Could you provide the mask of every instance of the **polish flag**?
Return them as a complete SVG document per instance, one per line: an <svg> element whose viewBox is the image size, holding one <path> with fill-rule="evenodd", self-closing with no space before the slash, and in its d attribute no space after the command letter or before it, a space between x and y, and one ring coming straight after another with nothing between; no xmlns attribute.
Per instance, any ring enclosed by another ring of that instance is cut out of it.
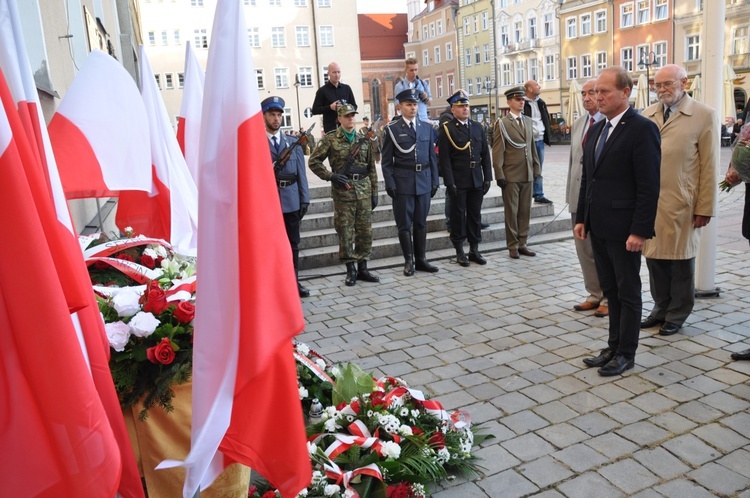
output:
<svg viewBox="0 0 750 498"><path fill-rule="evenodd" d="M229 463L237 462L250 466L276 486L284 497L293 497L310 483L311 473L291 340L305 326L297 290L290 247L286 236L261 111L252 58L247 42L244 15L237 0L218 0L208 60L200 143L199 188L199 253L201 257L195 323L191 451L184 462L163 462L158 468L184 465L187 471L183 497L191 498L199 488L206 489Z"/></svg>
<svg viewBox="0 0 750 498"><path fill-rule="evenodd" d="M198 178L198 155L205 74L189 42L187 42L184 73L184 82L183 95L177 129L177 139L186 161L188 169L197 184Z"/></svg>
<svg viewBox="0 0 750 498"><path fill-rule="evenodd" d="M138 190L151 193L152 179L148 120L142 98L133 79L115 59L100 51L91 51L61 102L48 127L54 153L65 193L68 199L95 197L112 197L122 190Z"/></svg>
<svg viewBox="0 0 750 498"><path fill-rule="evenodd" d="M150 237L168 240L178 253L191 256L196 256L197 244L198 195L197 189L178 144L175 134L153 74L145 49L141 45L139 63L141 82L141 92L149 124L153 186L150 193L135 191L124 191L120 193L116 217L116 223L121 229L128 226L132 227L136 233Z"/></svg>

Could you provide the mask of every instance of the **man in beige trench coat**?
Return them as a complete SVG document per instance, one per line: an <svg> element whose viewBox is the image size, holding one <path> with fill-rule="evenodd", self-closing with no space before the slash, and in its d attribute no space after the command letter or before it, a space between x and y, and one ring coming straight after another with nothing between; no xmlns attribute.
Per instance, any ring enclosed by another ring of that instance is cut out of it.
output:
<svg viewBox="0 0 750 498"><path fill-rule="evenodd" d="M671 335L677 333L693 309L694 301L695 258L699 242L699 228L705 226L715 214L720 138L716 113L712 108L696 101L686 94L687 74L681 66L667 64L655 74L655 87L660 101L644 110L643 115L654 122L660 129L662 157L661 168L661 185L655 227L656 237L646 241L643 250L649 272L650 289L655 304L649 316L641 322L641 329L660 325L659 335Z"/></svg>

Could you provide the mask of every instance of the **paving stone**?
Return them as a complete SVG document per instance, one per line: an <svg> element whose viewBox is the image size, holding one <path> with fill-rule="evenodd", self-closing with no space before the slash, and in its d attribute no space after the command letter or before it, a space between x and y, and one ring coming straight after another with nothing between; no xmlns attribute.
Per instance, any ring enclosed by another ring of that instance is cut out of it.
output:
<svg viewBox="0 0 750 498"><path fill-rule="evenodd" d="M648 446L662 441L670 436L669 432L647 421L643 421L625 426L617 430L616 433L621 436L641 446Z"/></svg>
<svg viewBox="0 0 750 498"><path fill-rule="evenodd" d="M476 483L470 482L465 482L451 488L439 491L430 495L434 498L454 498L459 496L463 498L485 498L488 496Z"/></svg>
<svg viewBox="0 0 750 498"><path fill-rule="evenodd" d="M746 383L750 380L750 376L744 374L728 368L720 368L718 369L712 370L706 373L707 376L715 380L728 385L733 385L742 383Z"/></svg>
<svg viewBox="0 0 750 498"><path fill-rule="evenodd" d="M573 419L568 422L571 424L592 436L596 436L610 431L620 425L600 412L592 412Z"/></svg>
<svg viewBox="0 0 750 498"><path fill-rule="evenodd" d="M566 423L562 423L546 427L535 432L558 448L564 448L587 439L588 439L589 435L577 428Z"/></svg>
<svg viewBox="0 0 750 498"><path fill-rule="evenodd" d="M663 367L658 367L644 372L639 376L649 381L660 386L664 386L685 380L685 376L679 374Z"/></svg>
<svg viewBox="0 0 750 498"><path fill-rule="evenodd" d="M627 400L633 397L633 393L613 383L606 383L606 384L595 386L589 391L609 403L615 403Z"/></svg>
<svg viewBox="0 0 750 498"><path fill-rule="evenodd" d="M525 410L503 418L502 418L501 422L509 428L519 435L545 427L549 425L549 423L537 415L533 411Z"/></svg>
<svg viewBox="0 0 750 498"><path fill-rule="evenodd" d="M662 428L676 435L677 435L690 431L695 428L697 424L674 412L666 412L668 413L663 413L650 418L649 421Z"/></svg>
<svg viewBox="0 0 750 498"><path fill-rule="evenodd" d="M550 422L553 423L558 423L563 422L579 415L579 414L557 400L543 405L534 407L533 411Z"/></svg>
<svg viewBox="0 0 750 498"><path fill-rule="evenodd" d="M601 411L603 412L611 418L623 424L629 424L648 418L648 414L638 408L627 403L622 402L609 406L603 407Z"/></svg>
<svg viewBox="0 0 750 498"><path fill-rule="evenodd" d="M564 377L555 380L547 384L554 389L564 394L573 394L584 390L588 388L587 384L573 377Z"/></svg>
<svg viewBox="0 0 750 498"><path fill-rule="evenodd" d="M608 462L609 459L585 444L576 444L551 454L553 457L566 465L576 472L580 473L602 465Z"/></svg>
<svg viewBox="0 0 750 498"><path fill-rule="evenodd" d="M569 469L559 463L549 456L545 456L537 460L520 465L517 470L523 474L528 479L540 488L544 488L566 479L574 474Z"/></svg>
<svg viewBox="0 0 750 498"><path fill-rule="evenodd" d="M625 495L604 478L600 475L594 472L587 472L558 486L558 490L566 496L570 498L613 498L620 497Z"/></svg>
<svg viewBox="0 0 750 498"><path fill-rule="evenodd" d="M523 388L520 392L526 396L534 400L538 403L546 403L560 398L562 394L554 389L545 384L538 384Z"/></svg>
<svg viewBox="0 0 750 498"><path fill-rule="evenodd" d="M680 403L694 400L701 397L702 393L687 387L681 384L673 384L659 388L656 392L676 401Z"/></svg>
<svg viewBox="0 0 750 498"><path fill-rule="evenodd" d="M722 391L712 394L701 399L703 403L718 409L727 414L732 414L750 409L750 403L744 400Z"/></svg>
<svg viewBox="0 0 750 498"><path fill-rule="evenodd" d="M699 375L699 376L688 379L682 382L682 384L692 389L696 390L705 394L709 394L726 389L728 385L713 379L706 375Z"/></svg>
<svg viewBox="0 0 750 498"><path fill-rule="evenodd" d="M744 448L733 452L718 460L717 463L729 469L746 477L750 478L750 465L747 464L750 462L750 451L746 448Z"/></svg>
<svg viewBox="0 0 750 498"><path fill-rule="evenodd" d="M506 413L512 414L529 408L535 405L535 402L531 399L518 392L512 392L494 398L491 402Z"/></svg>
<svg viewBox="0 0 750 498"><path fill-rule="evenodd" d="M603 407L607 405L607 402L600 398L589 392L580 392L560 399L560 401L578 413L587 413Z"/></svg>
<svg viewBox="0 0 750 498"><path fill-rule="evenodd" d="M659 482L659 478L639 463L632 459L625 459L603 467L597 471L610 482L630 495L643 489L650 487Z"/></svg>
<svg viewBox="0 0 750 498"><path fill-rule="evenodd" d="M519 437L500 443L504 448L521 460L525 462L531 461L551 453L555 449L549 443L537 435L532 433L528 433Z"/></svg>
<svg viewBox="0 0 750 498"><path fill-rule="evenodd" d="M723 416L722 412L712 407L698 401L692 401L679 406L675 410L676 412L697 423L707 423Z"/></svg>
<svg viewBox="0 0 750 498"><path fill-rule="evenodd" d="M709 491L685 479L676 479L667 483L655 487L654 490L668 498L713 498L715 495Z"/></svg>
<svg viewBox="0 0 750 498"><path fill-rule="evenodd" d="M651 489L647 489L630 496L632 497L629 498L663 498L663 495L662 495Z"/></svg>
<svg viewBox="0 0 750 498"><path fill-rule="evenodd" d="M633 454L633 458L642 464L643 466L663 479L670 479L677 477L690 471L692 469L661 447L650 449L645 449L638 451Z"/></svg>
<svg viewBox="0 0 750 498"><path fill-rule="evenodd" d="M750 479L715 463L709 463L689 473L687 475L706 488L718 494L727 496L739 491L747 489L750 484Z"/></svg>
<svg viewBox="0 0 750 498"><path fill-rule="evenodd" d="M505 497L510 498L527 496L539 490L537 486L513 470L508 470L479 481L479 485L484 489L489 496L494 497Z"/></svg>
<svg viewBox="0 0 750 498"><path fill-rule="evenodd" d="M717 423L713 423L699 427L691 432L710 445L720 450L724 453L729 453L750 443L749 440L736 432Z"/></svg>
<svg viewBox="0 0 750 498"><path fill-rule="evenodd" d="M658 387L657 385L645 379L640 375L636 376L627 376L614 382L614 384L631 392L636 395L652 391Z"/></svg>
<svg viewBox="0 0 750 498"><path fill-rule="evenodd" d="M585 444L596 450L612 460L615 460L625 455L631 454L638 449L638 446L614 433L608 433L585 441Z"/></svg>
<svg viewBox="0 0 750 498"><path fill-rule="evenodd" d="M480 458L479 464L484 468L483 473L490 475L515 467L521 463L521 462L499 444L493 444L475 451L475 455Z"/></svg>
<svg viewBox="0 0 750 498"><path fill-rule="evenodd" d="M653 392L642 394L631 400L629 402L643 411L653 415L671 410L677 403L662 395Z"/></svg>
<svg viewBox="0 0 750 498"><path fill-rule="evenodd" d="M720 452L707 445L695 436L691 434L686 434L670 440L663 443L662 446L684 461L695 467L699 466L722 456Z"/></svg>

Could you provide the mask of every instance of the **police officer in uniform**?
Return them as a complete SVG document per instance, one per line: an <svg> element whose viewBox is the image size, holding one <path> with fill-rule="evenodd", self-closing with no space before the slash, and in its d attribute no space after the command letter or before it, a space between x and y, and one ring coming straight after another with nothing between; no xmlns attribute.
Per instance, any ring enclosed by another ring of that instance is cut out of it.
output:
<svg viewBox="0 0 750 498"><path fill-rule="evenodd" d="M404 276L414 276L414 270L434 273L439 270L426 260L426 220L430 207L430 200L435 194L439 186L437 159L434 146L435 132L430 124L419 120L417 116L419 93L415 88L402 91L396 97L400 104L401 117L387 125L384 131L384 138L382 168L387 193L393 200L393 211L396 222L401 248L405 259Z"/></svg>
<svg viewBox="0 0 750 498"><path fill-rule="evenodd" d="M310 201L309 191L306 173L303 149L298 145L291 153L289 158L281 169L275 172L277 186L282 208L285 227L292 251L295 275L298 271L298 259L300 236L300 223L307 211ZM280 131L285 103L283 99L276 96L265 98L261 103L271 156L275 164L281 157L286 149L290 148L296 140ZM299 297L308 297L311 293L298 281Z"/></svg>
<svg viewBox="0 0 750 498"><path fill-rule="evenodd" d="M326 134L321 140L309 159L309 167L319 178L331 182L331 193L334 204L334 225L339 238L339 259L347 266L346 286L354 286L358 279L368 282L379 282L379 278L370 272L367 267L367 261L371 255L372 239L371 215L378 202L377 179L372 142L357 134L355 123L356 108L351 104L343 104L338 111L339 128ZM350 167L345 166L352 149L360 145L359 152L354 155ZM331 167L330 172L322 163L327 158Z"/></svg>
<svg viewBox="0 0 750 498"><path fill-rule="evenodd" d="M479 244L481 240L481 208L483 197L491 187L492 169L487 139L481 124L469 118L469 98L463 90L459 90L447 100L451 107L452 119L444 122L439 129L439 165L448 193L451 197L450 224L450 238L456 250L457 262L466 268L472 261L483 266L487 262L479 252ZM468 258L463 249L463 242L468 238L470 246Z"/></svg>

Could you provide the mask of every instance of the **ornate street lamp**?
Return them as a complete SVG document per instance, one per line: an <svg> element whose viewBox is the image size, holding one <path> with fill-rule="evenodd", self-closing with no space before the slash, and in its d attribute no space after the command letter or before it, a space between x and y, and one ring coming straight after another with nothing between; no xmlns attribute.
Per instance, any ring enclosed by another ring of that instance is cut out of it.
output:
<svg viewBox="0 0 750 498"><path fill-rule="evenodd" d="M649 51L647 55L644 50L641 53L641 59L638 63L638 66L642 68L645 67L647 72L647 105L650 105L650 66L657 66L658 62L653 51Z"/></svg>

